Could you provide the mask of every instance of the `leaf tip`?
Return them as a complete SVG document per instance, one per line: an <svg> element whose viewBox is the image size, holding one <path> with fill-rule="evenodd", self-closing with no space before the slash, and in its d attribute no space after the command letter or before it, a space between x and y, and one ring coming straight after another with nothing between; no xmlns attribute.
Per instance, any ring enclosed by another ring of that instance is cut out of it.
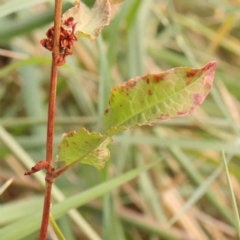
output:
<svg viewBox="0 0 240 240"><path fill-rule="evenodd" d="M205 78L203 83L204 85L209 87L210 88L211 88L214 78L215 70L216 72L217 63L216 61L212 61L208 63L202 68L202 72L203 71L207 72L207 74Z"/></svg>
<svg viewBox="0 0 240 240"><path fill-rule="evenodd" d="M205 70L207 70L211 68L211 69L215 71L217 66L217 62L216 61L212 61L208 63L202 68Z"/></svg>

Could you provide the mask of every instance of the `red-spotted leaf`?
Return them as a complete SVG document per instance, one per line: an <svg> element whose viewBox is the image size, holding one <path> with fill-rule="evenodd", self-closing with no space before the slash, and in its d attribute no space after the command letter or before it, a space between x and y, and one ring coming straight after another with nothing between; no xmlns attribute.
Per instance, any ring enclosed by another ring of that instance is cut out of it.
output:
<svg viewBox="0 0 240 240"><path fill-rule="evenodd" d="M109 99L109 108L105 110L105 122L108 128L116 126L121 126L132 127L136 125L152 125L160 121L172 119L179 116L183 116L191 113L201 104L208 94L211 88L214 79L214 75L216 68L216 62L210 62L201 68L178 67L158 74L150 74L143 76L137 77L128 81L121 85L116 87L111 90L111 95Z"/></svg>
<svg viewBox="0 0 240 240"><path fill-rule="evenodd" d="M110 0L96 0L94 5L92 9L89 9L84 3L80 3L80 1L76 1L76 5L68 10L63 14L62 19L63 22L69 18L72 17L74 18L74 22L77 23L74 32L76 35L80 35L85 36L91 39L91 40L95 40L105 26L109 24L110 20L111 8L109 1ZM71 28L67 29L71 31ZM62 27L66 28L65 26Z"/></svg>
<svg viewBox="0 0 240 240"><path fill-rule="evenodd" d="M111 128L103 135L99 133L94 132L90 132L83 128L78 132L73 131L66 134L64 134L63 138L58 147L59 149L58 155L57 157L57 161L61 161L65 162L65 165L69 165L75 162L79 162L84 164L88 164L93 166L100 170L104 167L105 163L109 160L110 153L107 147L112 141L112 136L126 129L125 127L120 127L116 128Z"/></svg>

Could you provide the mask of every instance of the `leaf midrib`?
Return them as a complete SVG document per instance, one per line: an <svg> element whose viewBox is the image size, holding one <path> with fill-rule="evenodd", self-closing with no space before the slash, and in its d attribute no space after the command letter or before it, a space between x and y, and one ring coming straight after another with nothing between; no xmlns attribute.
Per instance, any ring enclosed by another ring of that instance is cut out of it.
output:
<svg viewBox="0 0 240 240"><path fill-rule="evenodd" d="M166 97L159 101L155 104L150 106L150 107L144 109L133 116L128 118L128 119L121 123L116 126L121 126L123 125L124 127L124 123L128 122L130 119L136 116L149 109L150 109L160 103L165 101L167 99L174 96L174 95L178 94L183 91L187 89L186 88L189 88L198 82L198 80L200 77L197 80L191 83L184 88L179 91L176 92L172 94L167 97ZM206 76L207 71L204 73ZM203 76L202 74L201 77ZM200 68L199 70L201 70Z"/></svg>

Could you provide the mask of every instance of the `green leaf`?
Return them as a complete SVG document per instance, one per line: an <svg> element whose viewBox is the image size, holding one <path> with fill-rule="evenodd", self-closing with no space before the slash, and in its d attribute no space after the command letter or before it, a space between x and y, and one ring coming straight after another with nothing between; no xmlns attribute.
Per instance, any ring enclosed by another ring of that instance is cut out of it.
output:
<svg viewBox="0 0 240 240"><path fill-rule="evenodd" d="M110 157L110 153L107 147L112 141L112 136L126 129L127 128L121 127L116 128L112 128L107 131L104 135L94 132L90 132L83 128L78 132L73 131L66 134L64 134L63 138L59 145L59 151L57 161L64 161L67 166L74 163L77 161L84 164L94 165L93 166L100 170L105 166L106 161L108 161Z"/></svg>
<svg viewBox="0 0 240 240"><path fill-rule="evenodd" d="M99 170L103 169L105 165L106 161L108 161L110 157L110 152L107 146L113 141L112 138L106 138L106 140L104 141L94 150L81 161L81 163L86 164L87 164L91 165L95 167Z"/></svg>
<svg viewBox="0 0 240 240"><path fill-rule="evenodd" d="M111 11L111 7L109 1L107 0L96 0L94 5L92 9L90 9L84 4L79 1L77 1L76 5L64 13L62 18L63 22L69 18L69 17L73 17L74 18L74 22L77 22L77 24L74 31L76 35L80 35L85 36L91 39L91 40L95 40L105 26L109 24L110 20Z"/></svg>
<svg viewBox="0 0 240 240"><path fill-rule="evenodd" d="M153 125L158 122L172 119L179 116L183 116L192 113L204 100L210 91L213 81L216 68L216 62L210 62L201 68L178 67L158 74L149 74L144 76L140 76L125 82L125 83L112 89L110 98L109 99L109 108L105 110L105 122L108 128L116 126L121 126L132 127L138 125Z"/></svg>

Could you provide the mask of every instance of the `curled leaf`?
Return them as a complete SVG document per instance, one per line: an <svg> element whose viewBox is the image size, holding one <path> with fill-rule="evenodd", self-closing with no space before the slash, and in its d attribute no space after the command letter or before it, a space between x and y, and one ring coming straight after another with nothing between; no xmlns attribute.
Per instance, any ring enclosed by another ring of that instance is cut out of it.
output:
<svg viewBox="0 0 240 240"><path fill-rule="evenodd" d="M126 129L126 128L122 127L117 128L112 128L107 131L104 135L94 132L90 132L83 128L78 132L73 131L66 134L64 134L63 138L58 147L59 151L57 161L63 161L67 166L77 161L84 164L88 164L93 166L100 170L104 167L106 162L110 159L110 153L107 147L112 141L112 136Z"/></svg>
<svg viewBox="0 0 240 240"><path fill-rule="evenodd" d="M110 20L111 11L111 7L109 1L110 0L96 0L94 5L92 9L89 9L85 4L78 1L77 0L76 5L68 10L63 14L62 19L63 22L69 18L72 17L74 18L74 22L77 23L74 32L76 35L85 36L91 39L91 40L95 40L105 26L109 24Z"/></svg>
<svg viewBox="0 0 240 240"><path fill-rule="evenodd" d="M183 116L191 113L204 101L210 90L214 79L214 75L216 68L216 62L210 62L201 68L178 67L158 74L150 74L143 76L137 77L126 82L121 85L116 87L111 90L111 95L109 99L109 108L105 110L105 122L108 128L115 126L121 126L132 127L136 125L152 125L158 122L172 119L179 116Z"/></svg>

